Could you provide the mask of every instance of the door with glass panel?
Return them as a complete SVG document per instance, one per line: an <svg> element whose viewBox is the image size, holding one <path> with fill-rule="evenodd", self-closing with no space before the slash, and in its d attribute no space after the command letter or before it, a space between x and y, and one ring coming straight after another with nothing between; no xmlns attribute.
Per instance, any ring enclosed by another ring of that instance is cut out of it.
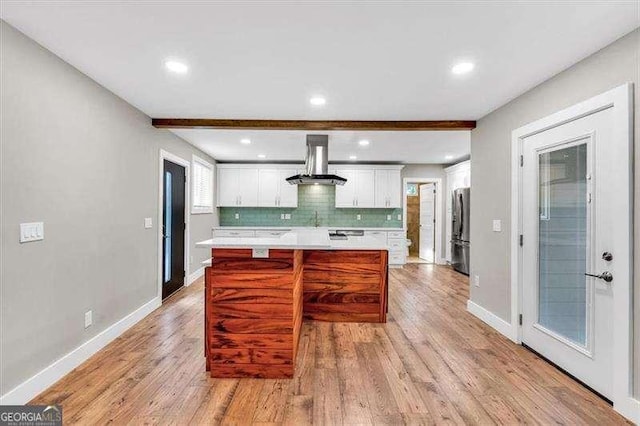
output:
<svg viewBox="0 0 640 426"><path fill-rule="evenodd" d="M163 207L162 238L163 250L162 273L163 278L162 297L164 299L179 289L184 285L185 277L184 247L185 241L185 186L186 180L185 167L184 167L164 159L163 180Z"/></svg>
<svg viewBox="0 0 640 426"><path fill-rule="evenodd" d="M523 236L522 247L522 342L604 396L611 398L612 382L613 288L615 284L616 268L629 267L623 260L617 259L613 228L628 219L628 211L616 208L613 194L620 179L627 178L617 173L613 154L617 148L610 144L612 132L611 110L607 109L533 135L523 140L522 182L523 186L522 211Z"/></svg>

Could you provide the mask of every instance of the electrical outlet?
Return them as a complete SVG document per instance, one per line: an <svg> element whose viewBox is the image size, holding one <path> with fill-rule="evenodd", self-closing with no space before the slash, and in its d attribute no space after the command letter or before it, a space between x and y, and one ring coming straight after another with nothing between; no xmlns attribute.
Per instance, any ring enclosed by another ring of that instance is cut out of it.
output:
<svg viewBox="0 0 640 426"><path fill-rule="evenodd" d="M92 311L90 310L85 313L84 324L85 329L91 326L92 324Z"/></svg>
<svg viewBox="0 0 640 426"><path fill-rule="evenodd" d="M480 287L480 280L479 275L474 275L473 280L474 286L476 287Z"/></svg>
<svg viewBox="0 0 640 426"><path fill-rule="evenodd" d="M402 215L400 214L397 215L397 219L398 221L402 220Z"/></svg>
<svg viewBox="0 0 640 426"><path fill-rule="evenodd" d="M290 220L291 218L291 214L285 214L285 220Z"/></svg>
<svg viewBox="0 0 640 426"><path fill-rule="evenodd" d="M285 215L283 212L280 216L280 219L283 220L285 219Z"/></svg>
<svg viewBox="0 0 640 426"><path fill-rule="evenodd" d="M387 215L386 218L387 221L390 221L391 219L391 215Z"/></svg>
<svg viewBox="0 0 640 426"><path fill-rule="evenodd" d="M501 220L493 220L492 228L494 232L501 232Z"/></svg>
<svg viewBox="0 0 640 426"><path fill-rule="evenodd" d="M357 213L356 218L359 222L361 220L361 216L362 215L358 214Z"/></svg>
<svg viewBox="0 0 640 426"><path fill-rule="evenodd" d="M30 242L35 241L44 240L44 222L35 222L33 223L20 223L20 243Z"/></svg>
<svg viewBox="0 0 640 426"><path fill-rule="evenodd" d="M240 218L240 217L239 213L235 213L235 218L236 220Z"/></svg>
<svg viewBox="0 0 640 426"><path fill-rule="evenodd" d="M153 223L152 218L145 218L144 221L144 228L147 229L151 229L153 225Z"/></svg>

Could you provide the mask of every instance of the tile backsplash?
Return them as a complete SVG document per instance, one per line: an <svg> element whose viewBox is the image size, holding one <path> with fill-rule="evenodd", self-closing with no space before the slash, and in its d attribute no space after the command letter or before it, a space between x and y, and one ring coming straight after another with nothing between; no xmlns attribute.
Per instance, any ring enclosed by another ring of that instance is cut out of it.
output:
<svg viewBox="0 0 640 426"><path fill-rule="evenodd" d="M326 227L392 227L402 228L402 209L369 209L365 208L345 209L335 209L335 186L325 185L298 185L298 208L273 208L223 207L219 208L220 226L277 226L285 227L302 226L315 226L316 211L318 215L319 226ZM281 214L291 214L291 220L281 219ZM357 215L361 215L361 220L357 220ZM239 214L239 219L235 218L235 214ZM389 215L391 220L386 220Z"/></svg>

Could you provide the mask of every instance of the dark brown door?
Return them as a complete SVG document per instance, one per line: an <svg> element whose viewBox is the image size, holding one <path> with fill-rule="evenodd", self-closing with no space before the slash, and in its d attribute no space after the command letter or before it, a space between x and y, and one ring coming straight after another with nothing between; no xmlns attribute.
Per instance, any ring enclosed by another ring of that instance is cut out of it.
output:
<svg viewBox="0 0 640 426"><path fill-rule="evenodd" d="M185 185L186 179L185 168L169 161L164 159L163 202L163 221L162 225L163 237L163 279L162 298L164 299L179 289L184 285L185 277L184 253L185 233Z"/></svg>

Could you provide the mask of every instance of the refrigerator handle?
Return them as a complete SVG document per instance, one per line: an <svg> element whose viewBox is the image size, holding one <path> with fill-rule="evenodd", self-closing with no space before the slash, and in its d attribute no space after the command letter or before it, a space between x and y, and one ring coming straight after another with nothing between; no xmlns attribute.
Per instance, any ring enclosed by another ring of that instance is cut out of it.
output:
<svg viewBox="0 0 640 426"><path fill-rule="evenodd" d="M464 211L463 196L461 192L459 195L460 221L460 237L461 239L464 234L464 225L465 227L464 218Z"/></svg>

